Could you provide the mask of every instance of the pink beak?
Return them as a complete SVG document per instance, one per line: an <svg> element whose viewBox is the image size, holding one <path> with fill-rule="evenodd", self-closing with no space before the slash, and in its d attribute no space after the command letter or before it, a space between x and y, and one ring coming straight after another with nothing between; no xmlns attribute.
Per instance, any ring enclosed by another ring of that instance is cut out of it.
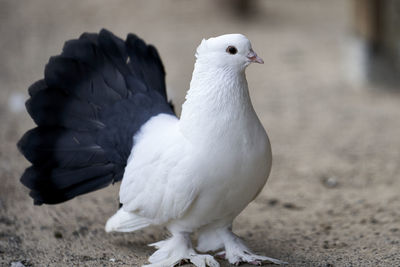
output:
<svg viewBox="0 0 400 267"><path fill-rule="evenodd" d="M261 58L251 49L248 55L247 56L248 60L249 58L251 62L255 62L257 63L264 64L264 62L262 58Z"/></svg>

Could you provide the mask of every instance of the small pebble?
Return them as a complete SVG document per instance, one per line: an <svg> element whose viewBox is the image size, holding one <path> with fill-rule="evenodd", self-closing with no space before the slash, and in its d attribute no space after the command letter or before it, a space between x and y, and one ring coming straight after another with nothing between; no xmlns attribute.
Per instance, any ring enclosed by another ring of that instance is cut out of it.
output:
<svg viewBox="0 0 400 267"><path fill-rule="evenodd" d="M336 177L332 176L330 177L323 177L322 180L324 186L328 188L336 188L338 186L338 182Z"/></svg>
<svg viewBox="0 0 400 267"><path fill-rule="evenodd" d="M298 206L294 205L296 204L290 203L284 203L283 206L284 208L292 210L301 210L302 208Z"/></svg>
<svg viewBox="0 0 400 267"><path fill-rule="evenodd" d="M375 218L373 217L370 218L370 223L372 224L376 224L380 222Z"/></svg>
<svg viewBox="0 0 400 267"><path fill-rule="evenodd" d="M62 239L63 237L62 233L57 231L55 232L54 233L54 237L58 239Z"/></svg>
<svg viewBox="0 0 400 267"><path fill-rule="evenodd" d="M268 205L272 206L276 206L274 205L278 204L279 200L278 202L278 199L271 199L268 201Z"/></svg>
<svg viewBox="0 0 400 267"><path fill-rule="evenodd" d="M109 261L111 262L115 262L117 260L114 258L110 258Z"/></svg>

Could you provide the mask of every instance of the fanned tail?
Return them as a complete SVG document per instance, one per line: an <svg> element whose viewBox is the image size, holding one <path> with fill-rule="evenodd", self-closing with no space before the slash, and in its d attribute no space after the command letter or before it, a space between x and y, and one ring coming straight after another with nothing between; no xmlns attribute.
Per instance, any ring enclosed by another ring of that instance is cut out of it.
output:
<svg viewBox="0 0 400 267"><path fill-rule="evenodd" d="M155 47L146 44L135 35L129 34L126 41L121 40L105 29L98 34L85 33L78 39L67 41L60 56L51 57L45 69L45 77L32 85L29 89L30 98L26 103L27 111L38 126L27 132L17 144L20 151L32 164L22 175L21 182L31 190L30 196L34 199L34 204L56 204L70 199L76 196L102 188L114 182L121 180L127 160L133 145L133 137L143 124L152 117L161 113L174 114L167 100L165 85L165 71Z"/></svg>

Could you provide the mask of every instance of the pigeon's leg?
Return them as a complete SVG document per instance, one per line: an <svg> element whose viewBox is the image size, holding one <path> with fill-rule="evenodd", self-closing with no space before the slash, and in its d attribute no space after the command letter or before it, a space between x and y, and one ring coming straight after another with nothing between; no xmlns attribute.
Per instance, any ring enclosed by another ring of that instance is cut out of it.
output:
<svg viewBox="0 0 400 267"><path fill-rule="evenodd" d="M228 259L229 263L237 265L241 263L247 263L255 265L262 265L263 262L268 262L281 265L283 264L287 264L287 262L264 256L254 254L244 243L242 240L231 231L231 228L225 228L218 231L218 234L224 243L225 251L220 252L216 255Z"/></svg>
<svg viewBox="0 0 400 267"><path fill-rule="evenodd" d="M210 225L198 230L198 237L196 250L202 253L204 253L210 251L216 251L220 250L224 248L224 244L218 232L218 229L220 229L220 225L218 228L218 226Z"/></svg>
<svg viewBox="0 0 400 267"><path fill-rule="evenodd" d="M151 255L149 259L151 264L144 266L149 267L172 267L181 264L182 262L189 261L193 264L198 267L219 267L219 263L210 255L204 255L196 253L192 246L190 238L190 234L186 232L180 232L176 233L172 233L172 237L166 240L155 243L150 245L156 247L158 250Z"/></svg>

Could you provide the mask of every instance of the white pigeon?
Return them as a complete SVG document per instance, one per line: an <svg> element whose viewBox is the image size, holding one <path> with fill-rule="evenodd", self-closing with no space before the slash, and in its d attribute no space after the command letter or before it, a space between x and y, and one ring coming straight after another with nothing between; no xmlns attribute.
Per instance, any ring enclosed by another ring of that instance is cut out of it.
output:
<svg viewBox="0 0 400 267"><path fill-rule="evenodd" d="M228 34L202 41L197 50L193 74L180 119L172 115L160 114L150 119L135 136L134 144L123 177L120 189L120 202L124 205L107 222L106 231L130 232L152 225L165 225L172 235L169 239L151 244L158 249L149 259L151 264L146 266L173 266L186 259L198 267L206 266L216 267L220 264L211 256L197 252L217 251L232 264L244 262L259 264L264 261L280 264L285 262L271 258L254 254L232 230L232 222L239 214L262 190L270 173L272 158L269 139L252 106L245 74L246 67L252 62L263 63L262 59L253 51L250 41L242 34ZM195 250L189 237L194 231L198 231L198 243Z"/></svg>
<svg viewBox="0 0 400 267"><path fill-rule="evenodd" d="M30 86L29 90L30 97L26 103L26 109L38 127L27 131L18 143L19 150L32 164L21 177L21 182L30 189L30 194L36 205L61 203L80 195L91 192L122 180L119 197L122 207L106 222L106 231L132 232L153 225L165 225L171 234L171 238L151 245L159 249L149 258L150 266L170 267L187 260L199 267L207 266L216 267L220 264L210 255L200 253L216 251L218 256L225 258L232 264L247 263L260 264L264 261L280 264L284 262L271 258L254 254L232 231L232 222L239 214L261 191L267 180L271 167L271 151L269 139L252 106L245 74L246 67L252 62L263 63L262 59L254 52L248 39L240 34L230 34L203 40L197 49L195 67L180 119L175 114L167 99L164 67L155 47L147 44L134 34L128 34L125 41L104 29L97 33L84 33L79 38L67 41L60 55L51 57L45 68L45 77ZM193 248L190 236L194 232L198 233L197 247Z"/></svg>

